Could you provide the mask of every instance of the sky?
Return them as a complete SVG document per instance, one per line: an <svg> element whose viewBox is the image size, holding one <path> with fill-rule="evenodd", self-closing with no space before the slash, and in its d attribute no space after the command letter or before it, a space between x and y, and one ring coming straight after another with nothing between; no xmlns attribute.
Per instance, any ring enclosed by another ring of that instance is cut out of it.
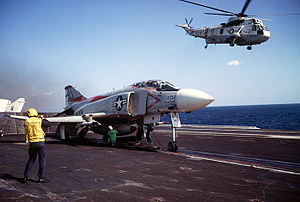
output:
<svg viewBox="0 0 300 202"><path fill-rule="evenodd" d="M115 89L122 88L138 81L153 79L160 79L169 81L179 87L199 89L213 96L215 100L210 106L300 103L300 16L268 16L260 18L271 33L270 39L265 43L254 46L252 50L248 51L245 46L211 45L204 49L205 43L204 39L197 39L185 34L184 30L175 26L177 24L184 24L184 18L194 18L191 26L195 28L218 25L227 21L227 17L203 15L211 10L175 0L29 0L0 0L0 98L8 99L13 101L20 97L25 97L26 103L23 110L32 107L44 112L58 112L64 109L64 86L72 85L88 98ZM248 14L264 15L273 14L300 13L300 2L296 0L252 0L246 12ZM235 12L240 12L244 4L245 0L194 0L200 3Z"/></svg>

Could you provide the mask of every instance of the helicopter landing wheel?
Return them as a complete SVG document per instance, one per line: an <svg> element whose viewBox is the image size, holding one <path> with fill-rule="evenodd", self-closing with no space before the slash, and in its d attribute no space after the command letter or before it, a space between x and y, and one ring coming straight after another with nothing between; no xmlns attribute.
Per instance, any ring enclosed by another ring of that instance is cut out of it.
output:
<svg viewBox="0 0 300 202"><path fill-rule="evenodd" d="M248 45L247 50L252 50L252 48L253 47L249 46Z"/></svg>
<svg viewBox="0 0 300 202"><path fill-rule="evenodd" d="M207 49L208 45L205 45L204 48Z"/></svg>

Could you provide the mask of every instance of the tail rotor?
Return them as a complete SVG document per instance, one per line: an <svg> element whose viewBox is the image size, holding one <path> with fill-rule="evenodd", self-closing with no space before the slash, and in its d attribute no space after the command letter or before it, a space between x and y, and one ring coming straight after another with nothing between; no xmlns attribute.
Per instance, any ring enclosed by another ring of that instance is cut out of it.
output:
<svg viewBox="0 0 300 202"><path fill-rule="evenodd" d="M185 19L186 25L191 28L190 24L192 23L193 19L192 17L188 23L188 19L186 17Z"/></svg>
<svg viewBox="0 0 300 202"><path fill-rule="evenodd" d="M192 23L193 19L192 17L189 21L187 20L189 19L185 18L185 24L183 25L175 25L178 27L184 28L183 29L187 32L185 33L191 35L191 31L192 27L189 25Z"/></svg>

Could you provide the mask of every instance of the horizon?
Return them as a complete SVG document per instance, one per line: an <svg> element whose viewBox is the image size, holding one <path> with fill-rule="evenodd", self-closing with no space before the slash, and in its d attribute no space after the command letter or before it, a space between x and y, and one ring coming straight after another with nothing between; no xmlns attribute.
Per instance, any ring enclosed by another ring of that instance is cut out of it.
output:
<svg viewBox="0 0 300 202"><path fill-rule="evenodd" d="M197 110L195 111L199 111L206 108L221 107L244 107L251 106L249 107L254 106L259 106L274 105L300 105L300 101L299 103L279 103L275 104L277 103L271 104L259 104L243 105L219 105L217 106L209 104L209 105L204 107L204 108ZM38 113L59 113L62 111L52 112L45 112L42 111ZM27 110L23 111L26 108L24 107L21 113L25 113L26 111ZM186 113L184 112L178 112L181 113Z"/></svg>

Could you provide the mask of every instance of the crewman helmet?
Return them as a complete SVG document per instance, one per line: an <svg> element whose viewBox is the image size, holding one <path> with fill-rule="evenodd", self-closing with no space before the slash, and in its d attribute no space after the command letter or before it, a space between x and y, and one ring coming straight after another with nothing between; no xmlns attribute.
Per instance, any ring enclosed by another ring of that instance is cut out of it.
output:
<svg viewBox="0 0 300 202"><path fill-rule="evenodd" d="M37 117L38 116L38 112L35 110L37 109L31 108L27 110L27 113L28 117Z"/></svg>

